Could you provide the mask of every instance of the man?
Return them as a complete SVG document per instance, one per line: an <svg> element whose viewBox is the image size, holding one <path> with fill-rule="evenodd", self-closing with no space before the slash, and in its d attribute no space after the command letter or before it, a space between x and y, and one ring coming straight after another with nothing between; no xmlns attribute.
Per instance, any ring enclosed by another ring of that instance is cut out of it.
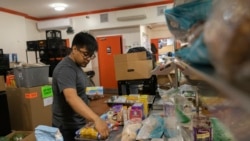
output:
<svg viewBox="0 0 250 141"><path fill-rule="evenodd" d="M94 122L96 130L100 133L102 138L106 138L109 134L107 124L95 113L88 107L88 99L85 93L85 89L89 84L89 80L84 72L83 72L81 67L86 67L90 60L95 58L95 51L97 51L98 47L97 43L94 37L88 33L80 32L75 35L72 42L71 50L70 54L63 59L55 68L53 74L53 79L52 86L54 95L52 108L53 114L52 122L53 126L59 128L64 138L64 141L74 141L75 131L81 128L86 124L86 120Z"/></svg>

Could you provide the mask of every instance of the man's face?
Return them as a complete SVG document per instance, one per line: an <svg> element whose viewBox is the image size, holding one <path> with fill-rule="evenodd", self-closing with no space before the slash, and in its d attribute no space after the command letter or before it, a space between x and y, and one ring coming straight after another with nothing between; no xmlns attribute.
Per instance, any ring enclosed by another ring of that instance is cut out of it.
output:
<svg viewBox="0 0 250 141"><path fill-rule="evenodd" d="M93 53L88 52L86 48L78 48L74 47L73 49L75 53L75 59L76 63L82 67L86 67L87 65L90 61L91 60L95 58L95 54Z"/></svg>

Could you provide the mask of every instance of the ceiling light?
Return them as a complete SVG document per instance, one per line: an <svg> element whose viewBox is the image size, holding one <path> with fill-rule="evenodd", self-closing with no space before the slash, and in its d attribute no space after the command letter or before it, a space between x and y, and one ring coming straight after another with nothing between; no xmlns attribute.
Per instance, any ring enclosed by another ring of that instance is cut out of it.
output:
<svg viewBox="0 0 250 141"><path fill-rule="evenodd" d="M63 3L54 3L50 5L50 6L54 8L54 10L58 11L62 11L66 9L65 8L69 5L67 5Z"/></svg>
<svg viewBox="0 0 250 141"><path fill-rule="evenodd" d="M65 7L54 7L54 10L58 11L62 11L65 10Z"/></svg>

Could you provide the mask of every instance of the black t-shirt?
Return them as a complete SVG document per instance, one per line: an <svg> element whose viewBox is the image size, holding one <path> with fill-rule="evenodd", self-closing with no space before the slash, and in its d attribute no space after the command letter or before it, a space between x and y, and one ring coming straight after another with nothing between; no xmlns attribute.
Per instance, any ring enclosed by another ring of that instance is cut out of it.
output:
<svg viewBox="0 0 250 141"><path fill-rule="evenodd" d="M74 111L66 101L63 92L64 89L68 88L72 88L76 89L78 95L87 105L88 103L88 99L85 93L85 91L86 87L90 85L89 78L88 80L87 76L80 67L67 56L60 62L57 65L53 72L52 89L53 87L53 97L52 112L53 116L52 121L53 125L59 128L64 129L78 129L85 125L86 121L86 120Z"/></svg>

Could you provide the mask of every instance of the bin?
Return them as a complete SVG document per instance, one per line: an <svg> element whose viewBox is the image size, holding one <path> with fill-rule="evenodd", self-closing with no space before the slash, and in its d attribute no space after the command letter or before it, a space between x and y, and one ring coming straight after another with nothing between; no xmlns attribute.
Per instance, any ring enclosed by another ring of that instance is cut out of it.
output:
<svg viewBox="0 0 250 141"><path fill-rule="evenodd" d="M14 71L15 79L17 87L24 87L28 88L38 86L44 85L48 84L49 70L49 65L46 65L42 66L34 66L20 67L14 68Z"/></svg>

